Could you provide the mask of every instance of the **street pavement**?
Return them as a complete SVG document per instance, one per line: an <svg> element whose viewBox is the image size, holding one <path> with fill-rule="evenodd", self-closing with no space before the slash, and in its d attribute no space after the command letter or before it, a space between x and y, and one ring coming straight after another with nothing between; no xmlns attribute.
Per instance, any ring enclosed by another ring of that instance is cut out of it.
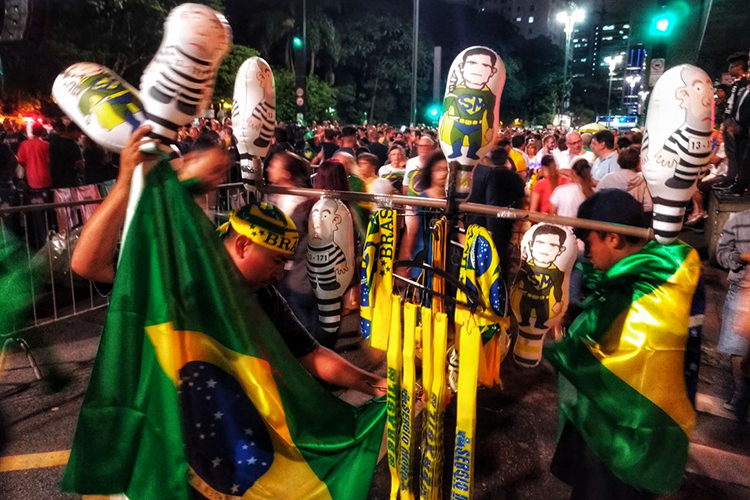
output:
<svg viewBox="0 0 750 500"><path fill-rule="evenodd" d="M98 310L31 330L25 335L45 375L45 380L36 381L23 352L9 351L5 370L0 376L0 500L70 500L78 497L59 493L59 483L70 447L77 417L96 353L106 311ZM475 499L565 499L569 494L568 487L548 473L557 434L556 376L551 366L544 361L537 369L517 368L510 358L502 365L503 389L479 390L477 402L477 465L475 471ZM716 348L726 285L725 272L707 266L704 274L707 288L707 308L704 328L703 359L700 375L697 424L684 483L680 491L663 498L670 500L731 500L750 499L750 425L738 423L722 406L730 391L729 361ZM370 351L356 335L357 316L348 316L345 320L336 350L357 365L384 374L383 355ZM380 500L388 497L390 478L385 459L381 460L374 474L369 499ZM446 413L444 478L449 481L456 405L453 400ZM345 391L337 391L342 398L354 404L364 402L364 396ZM450 485L445 483L445 499Z"/></svg>

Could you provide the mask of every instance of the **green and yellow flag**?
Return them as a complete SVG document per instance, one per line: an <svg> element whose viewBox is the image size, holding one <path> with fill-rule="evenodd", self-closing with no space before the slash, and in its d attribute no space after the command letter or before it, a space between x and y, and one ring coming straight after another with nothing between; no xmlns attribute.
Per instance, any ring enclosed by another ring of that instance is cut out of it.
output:
<svg viewBox="0 0 750 500"><path fill-rule="evenodd" d="M695 420L695 413L688 398L684 377L684 361L692 299L700 276L701 264L697 252L684 244L662 245L650 241L643 250L622 260L605 273L596 291L583 302L583 311L571 326L568 337L545 349L545 357L560 371L560 415L563 422L570 421L578 430L594 454L621 480L640 489L656 493L665 493L679 488L687 460L689 439Z"/></svg>
<svg viewBox="0 0 750 500"><path fill-rule="evenodd" d="M387 351L391 321L393 277L393 264L395 260L396 242L396 210L380 210L371 218L368 228L363 253L361 269L361 294L360 315L361 333L365 339L369 339L372 348L382 351Z"/></svg>
<svg viewBox="0 0 750 500"><path fill-rule="evenodd" d="M382 439L386 406L373 402L357 409L330 395L300 365L239 275L210 223L165 160L149 173L127 233L101 345L79 417L70 460L61 486L65 491L96 495L124 493L129 500L248 499L365 499Z"/></svg>

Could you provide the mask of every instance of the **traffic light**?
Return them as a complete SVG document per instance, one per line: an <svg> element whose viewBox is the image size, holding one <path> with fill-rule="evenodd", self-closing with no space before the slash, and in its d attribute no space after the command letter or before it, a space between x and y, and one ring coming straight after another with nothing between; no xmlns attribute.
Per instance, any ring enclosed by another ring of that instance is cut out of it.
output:
<svg viewBox="0 0 750 500"><path fill-rule="evenodd" d="M292 42L295 49L300 49L302 48L304 44L303 39L299 36L294 36Z"/></svg>
<svg viewBox="0 0 750 500"><path fill-rule="evenodd" d="M441 111L441 106L436 104L432 104L434 105L429 106L426 111L426 116L429 120L436 121L439 119Z"/></svg>

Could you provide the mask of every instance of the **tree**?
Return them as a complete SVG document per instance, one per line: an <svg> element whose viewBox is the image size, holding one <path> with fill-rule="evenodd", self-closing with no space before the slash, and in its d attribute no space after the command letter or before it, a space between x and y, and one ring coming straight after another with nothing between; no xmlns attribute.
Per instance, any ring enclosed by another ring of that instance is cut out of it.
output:
<svg viewBox="0 0 750 500"><path fill-rule="evenodd" d="M315 75L307 79L307 121L320 121L336 119L336 108L337 104L336 91ZM296 77L291 71L284 69L274 71L276 91L276 107L277 121L295 122L296 110L295 97L296 83Z"/></svg>
<svg viewBox="0 0 750 500"><path fill-rule="evenodd" d="M183 2L178 0L50 0L48 4L47 21L40 46L21 44L3 46L2 53L7 87L12 92L24 92L32 95L47 96L56 76L69 65L83 61L94 62L107 66L137 87L143 70L155 53L162 38L164 21L170 10ZM195 0L218 10L223 10L223 0Z"/></svg>
<svg viewBox="0 0 750 500"><path fill-rule="evenodd" d="M248 59L252 57L258 56L258 51L252 48L241 45L234 45L229 53L222 62L217 74L216 83L214 89L214 99L223 99L231 101L234 91L234 86L237 74L241 65Z"/></svg>

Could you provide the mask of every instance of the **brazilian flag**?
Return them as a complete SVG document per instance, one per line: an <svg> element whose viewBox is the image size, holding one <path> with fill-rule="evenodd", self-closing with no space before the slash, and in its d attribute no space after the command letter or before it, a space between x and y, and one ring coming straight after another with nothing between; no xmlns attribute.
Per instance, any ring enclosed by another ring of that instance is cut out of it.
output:
<svg viewBox="0 0 750 500"><path fill-rule="evenodd" d="M109 311L97 358L79 417L71 455L62 484L62 490L86 495L125 494L129 500L246 499L366 499L382 439L386 405L374 402L355 408L329 394L301 367L238 274L212 226L165 160L149 173L128 228Z"/></svg>
<svg viewBox="0 0 750 500"><path fill-rule="evenodd" d="M558 369L560 376L559 410L561 419L572 422L592 452L621 480L639 489L656 493L665 493L679 489L688 456L688 445L695 421L695 414L688 396L684 375L684 363L692 301L700 277L701 263L697 252L689 246L679 243L668 245L650 242L639 252L621 260L604 274L596 290L582 304L583 311L569 328L569 337L545 349L545 357Z"/></svg>

